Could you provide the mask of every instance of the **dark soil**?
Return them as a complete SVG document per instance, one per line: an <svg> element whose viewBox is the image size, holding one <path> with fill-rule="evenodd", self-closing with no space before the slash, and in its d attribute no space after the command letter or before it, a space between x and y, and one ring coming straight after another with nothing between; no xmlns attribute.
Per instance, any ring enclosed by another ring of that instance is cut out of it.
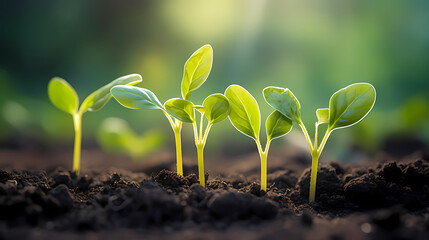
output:
<svg viewBox="0 0 429 240"><path fill-rule="evenodd" d="M208 176L207 188L200 187L195 171L196 166L184 166L188 173L183 178L168 170L158 171L156 166L137 172L116 169L90 173L77 177L65 169L57 168L47 171L0 171L0 239L163 239L167 238L176 239L429 239L429 167L427 159L399 162L391 161L371 166L355 167L338 163L320 164L318 174L316 202L308 204L308 195L310 168L302 171L278 165L270 168L268 192L261 191L258 183L239 174Z"/></svg>

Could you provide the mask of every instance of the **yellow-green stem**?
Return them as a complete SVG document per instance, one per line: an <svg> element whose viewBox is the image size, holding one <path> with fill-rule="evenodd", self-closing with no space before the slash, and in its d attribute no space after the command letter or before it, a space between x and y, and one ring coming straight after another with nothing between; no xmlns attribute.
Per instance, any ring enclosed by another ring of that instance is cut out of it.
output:
<svg viewBox="0 0 429 240"><path fill-rule="evenodd" d="M205 186L205 182L204 167L203 154L204 148L204 144L197 144L198 163L199 176L200 186L201 184L204 188Z"/></svg>
<svg viewBox="0 0 429 240"><path fill-rule="evenodd" d="M73 171L78 177L80 174L80 168L81 148L81 136L82 130L81 128L82 114L76 112L73 116L74 127L75 133L74 149L73 160Z"/></svg>
<svg viewBox="0 0 429 240"><path fill-rule="evenodd" d="M267 151L260 154L261 160L261 190L267 191L267 152L269 151Z"/></svg>
<svg viewBox="0 0 429 240"><path fill-rule="evenodd" d="M309 198L309 202L314 202L315 198L316 191L316 187L317 173L318 167L319 153L317 152L313 152L312 155L312 165L311 172L310 185Z"/></svg>
<svg viewBox="0 0 429 240"><path fill-rule="evenodd" d="M183 176L183 167L182 158L181 139L181 126L179 127L174 128L175 141L176 147L176 158L177 174L180 174L178 175Z"/></svg>

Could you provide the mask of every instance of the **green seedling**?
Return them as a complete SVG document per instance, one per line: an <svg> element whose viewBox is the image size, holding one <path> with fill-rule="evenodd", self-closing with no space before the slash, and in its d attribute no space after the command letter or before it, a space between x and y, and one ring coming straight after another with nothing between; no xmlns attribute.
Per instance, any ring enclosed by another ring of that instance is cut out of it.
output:
<svg viewBox="0 0 429 240"><path fill-rule="evenodd" d="M257 102L251 94L244 88L238 85L231 85L226 89L225 94L229 101L231 109L229 116L230 121L235 128L242 133L252 138L256 141L261 162L261 190L267 191L267 156L271 141L276 138L286 135L292 129L292 121L279 112L275 111L269 115L269 116L266 120L266 130L267 140L265 149L262 148L259 137L261 121L260 111Z"/></svg>
<svg viewBox="0 0 429 240"><path fill-rule="evenodd" d="M129 155L134 160L138 160L161 147L164 139L162 133L152 130L150 130L140 135L134 132L126 121L120 118L111 117L104 120L97 132L97 141L105 151Z"/></svg>
<svg viewBox="0 0 429 240"><path fill-rule="evenodd" d="M48 85L48 95L53 105L59 109L72 115L73 119L75 135L73 163L73 170L78 176L80 173L81 138L82 128L82 115L88 111L92 112L97 111L104 107L111 98L112 96L110 92L111 88L117 85L134 85L142 81L142 77L137 74L131 74L119 78L100 88L88 96L79 107L79 99L73 87L66 81L57 77L51 79Z"/></svg>
<svg viewBox="0 0 429 240"><path fill-rule="evenodd" d="M310 182L309 202L315 201L316 186L316 182L319 157L331 133L335 130L351 126L362 120L370 111L374 105L376 97L376 92L374 87L368 83L357 83L348 86L337 91L330 97L329 108L322 108L316 110L317 121L315 125L314 145L312 142L306 128L301 120L300 103L293 93L288 89L276 87L268 87L263 90L264 97L269 105L300 126L308 143L312 157L312 164ZM323 124L328 124L325 134L318 147L318 127Z"/></svg>
<svg viewBox="0 0 429 240"><path fill-rule="evenodd" d="M118 102L125 107L132 109L154 109L161 110L167 118L171 126L174 133L176 148L176 155L177 173L183 176L183 172L181 140L181 131L183 122L169 113L161 103L153 92L147 89L130 86L117 86L111 89L111 93ZM206 80L211 70L213 59L213 51L211 45L205 45L194 52L185 64L181 89L182 97L184 101L189 98L190 94L201 86ZM191 106L192 112L194 108Z"/></svg>
<svg viewBox="0 0 429 240"><path fill-rule="evenodd" d="M213 124L222 121L228 117L230 110L230 106L227 98L223 95L218 93L219 94L212 94L205 99L202 105L195 105L190 101L182 99L170 99L165 104L166 111L183 122L188 122L193 124L195 143L197 150L198 161L199 177L200 184L204 187L205 183L204 164L203 153L209 132ZM195 113L195 108L200 114L199 126L196 120ZM204 116L208 120L204 132Z"/></svg>

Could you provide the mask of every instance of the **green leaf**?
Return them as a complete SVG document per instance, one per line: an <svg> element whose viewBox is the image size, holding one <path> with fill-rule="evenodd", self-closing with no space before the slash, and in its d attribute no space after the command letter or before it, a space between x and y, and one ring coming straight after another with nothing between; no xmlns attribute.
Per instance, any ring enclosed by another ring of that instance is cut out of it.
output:
<svg viewBox="0 0 429 240"><path fill-rule="evenodd" d="M202 114L204 114L206 110L206 108L204 106L200 105L194 105L194 108Z"/></svg>
<svg viewBox="0 0 429 240"><path fill-rule="evenodd" d="M80 108L80 112L93 111L97 111L104 107L107 103L112 97L111 93L110 91L112 87L119 85L134 85L142 82L142 77L138 74L132 74L123 76L114 80L108 84L100 88L89 95L83 102Z"/></svg>
<svg viewBox="0 0 429 240"><path fill-rule="evenodd" d="M298 100L295 96L289 89L285 89L277 87L267 87L263 90L263 94L267 103L273 107L288 118L296 122L296 123L300 123L301 121L300 104Z"/></svg>
<svg viewBox="0 0 429 240"><path fill-rule="evenodd" d="M121 86L116 86L111 89L111 92L113 96L119 103L125 107L133 109L163 109L163 107L154 93L147 89L137 87L133 86L119 85Z"/></svg>
<svg viewBox="0 0 429 240"><path fill-rule="evenodd" d="M292 120L291 120L278 111L274 111L274 112L270 114L266 121L267 141L270 141L276 138L278 138L285 135L291 131L292 127Z"/></svg>
<svg viewBox="0 0 429 240"><path fill-rule="evenodd" d="M184 73L182 81L182 95L183 99L188 99L191 92L199 88L206 80L210 72L212 67L213 57L213 48L209 45L205 45L199 49L192 54L185 64L184 69Z"/></svg>
<svg viewBox="0 0 429 240"><path fill-rule="evenodd" d="M331 130L348 127L353 125L357 123L365 117L370 111L374 105L376 97L376 93L375 89L371 84L367 83L356 83L358 84L353 84L341 89L332 95L329 106L329 129Z"/></svg>
<svg viewBox="0 0 429 240"><path fill-rule="evenodd" d="M329 109L327 108L316 109L316 114L318 119L318 123L320 124L329 123Z"/></svg>
<svg viewBox="0 0 429 240"><path fill-rule="evenodd" d="M176 118L183 122L189 122L191 123L195 121L195 118L194 107L191 101L177 98L173 98L165 102L164 106L167 112Z"/></svg>
<svg viewBox="0 0 429 240"><path fill-rule="evenodd" d="M238 85L231 85L225 90L225 95L229 101L230 105L230 111L229 118L233 126L239 131L248 136L257 140L259 139L260 123L260 113L258 105L256 101L253 97L247 90L242 87Z"/></svg>
<svg viewBox="0 0 429 240"><path fill-rule="evenodd" d="M74 89L70 84L63 79L56 77L51 79L48 85L48 95L50 99L54 106L61 110L70 114L75 114L77 110L79 102L79 98Z"/></svg>
<svg viewBox="0 0 429 240"><path fill-rule="evenodd" d="M228 117L230 110L230 105L228 100L224 95L217 93L218 94L213 94L209 96L204 100L203 105L205 108L205 116L211 124L222 121Z"/></svg>

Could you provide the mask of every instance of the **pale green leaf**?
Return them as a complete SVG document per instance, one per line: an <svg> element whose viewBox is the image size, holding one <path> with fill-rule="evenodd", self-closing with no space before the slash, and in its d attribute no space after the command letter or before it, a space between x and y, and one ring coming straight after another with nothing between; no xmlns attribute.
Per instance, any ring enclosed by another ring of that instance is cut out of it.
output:
<svg viewBox="0 0 429 240"><path fill-rule="evenodd" d="M183 122L189 122L191 123L195 121L195 115L193 103L187 100L177 98L173 98L165 102L164 106L167 112L176 118Z"/></svg>
<svg viewBox="0 0 429 240"><path fill-rule="evenodd" d="M133 86L122 85L116 86L111 89L111 92L113 96L119 103L125 107L133 109L163 109L163 107L154 93L147 89L137 87Z"/></svg>
<svg viewBox="0 0 429 240"><path fill-rule="evenodd" d="M77 112L77 110L79 103L79 99L73 87L67 82L63 79L56 77L51 79L48 85L48 95L50 99L54 106L63 111L73 115Z"/></svg>
<svg viewBox="0 0 429 240"><path fill-rule="evenodd" d="M270 141L276 138L278 138L285 135L291 131L292 127L292 120L291 120L278 111L274 111L274 112L270 114L266 121L267 141Z"/></svg>
<svg viewBox="0 0 429 240"><path fill-rule="evenodd" d="M250 93L242 87L238 85L231 85L226 89L225 94L230 104L230 111L229 118L233 126L238 130L244 134L257 140L259 139L260 125L260 113L258 105L256 101Z"/></svg>
<svg viewBox="0 0 429 240"><path fill-rule="evenodd" d="M202 114L204 114L206 110L204 106L200 105L194 105L194 108Z"/></svg>
<svg viewBox="0 0 429 240"><path fill-rule="evenodd" d="M263 90L263 94L267 103L277 110L288 118L296 122L296 123L300 123L301 121L300 104L298 100L292 92L288 89L281 88L277 87L267 87Z"/></svg>
<svg viewBox="0 0 429 240"><path fill-rule="evenodd" d="M329 129L332 130L346 127L351 126L357 123L365 117L370 111L374 105L376 97L376 93L375 89L371 84L367 83L356 83L358 84L353 84L341 89L332 95L329 106Z"/></svg>
<svg viewBox="0 0 429 240"><path fill-rule="evenodd" d="M228 117L230 110L230 105L227 98L223 95L218 93L217 94L213 94L209 96L204 100L203 105L205 108L205 116L211 124L222 121Z"/></svg>
<svg viewBox="0 0 429 240"><path fill-rule="evenodd" d="M138 74L132 74L123 76L114 80L108 84L95 91L86 98L83 102L80 108L80 112L91 111L97 111L104 107L107 103L112 97L111 93L110 91L112 87L120 85L134 85L142 82L142 77Z"/></svg>
<svg viewBox="0 0 429 240"><path fill-rule="evenodd" d="M210 72L212 67L213 57L213 48L209 45L205 45L199 49L192 54L185 64L184 69L184 73L182 81L182 87L181 85L182 95L183 99L188 99L191 92L195 90L201 86L206 80Z"/></svg>
<svg viewBox="0 0 429 240"><path fill-rule="evenodd" d="M318 123L320 124L329 123L329 109L327 108L316 109L316 114L318 119Z"/></svg>

